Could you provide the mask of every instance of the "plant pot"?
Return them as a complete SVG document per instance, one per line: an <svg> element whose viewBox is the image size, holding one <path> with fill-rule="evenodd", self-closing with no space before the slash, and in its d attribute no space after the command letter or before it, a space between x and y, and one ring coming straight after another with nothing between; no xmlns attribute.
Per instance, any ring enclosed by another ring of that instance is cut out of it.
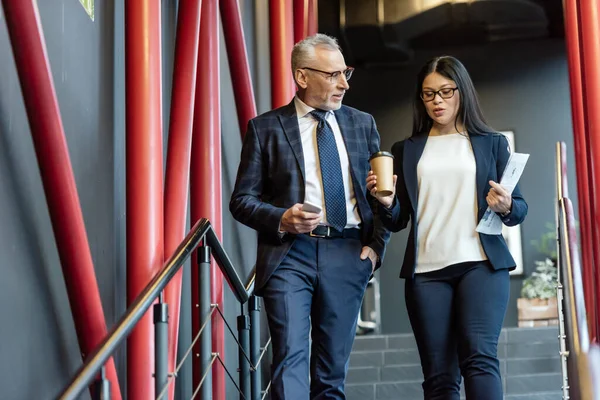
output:
<svg viewBox="0 0 600 400"><path fill-rule="evenodd" d="M557 300L556 296L548 299L539 299L517 298L518 317L518 327L536 327L543 326L558 325L558 315Z"/></svg>

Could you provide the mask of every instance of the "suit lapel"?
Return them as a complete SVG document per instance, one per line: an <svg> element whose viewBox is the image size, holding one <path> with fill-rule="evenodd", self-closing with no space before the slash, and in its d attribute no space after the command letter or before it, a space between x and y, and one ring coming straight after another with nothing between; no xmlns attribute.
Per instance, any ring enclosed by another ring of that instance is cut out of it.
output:
<svg viewBox="0 0 600 400"><path fill-rule="evenodd" d="M284 133L289 143L293 153L296 159L301 172L303 181L305 182L305 167L302 144L294 100L282 110L282 112L278 117L283 128Z"/></svg>
<svg viewBox="0 0 600 400"><path fill-rule="evenodd" d="M481 135L469 134L476 164L476 176L477 194L478 204L485 200L485 189L487 186L487 179L490 166L489 164L492 157L493 136L491 134Z"/></svg>
<svg viewBox="0 0 600 400"><path fill-rule="evenodd" d="M411 204L415 213L417 212L418 188L417 166L422 154L428 138L428 134L419 134L407 139L404 146L403 161L403 171L405 183Z"/></svg>

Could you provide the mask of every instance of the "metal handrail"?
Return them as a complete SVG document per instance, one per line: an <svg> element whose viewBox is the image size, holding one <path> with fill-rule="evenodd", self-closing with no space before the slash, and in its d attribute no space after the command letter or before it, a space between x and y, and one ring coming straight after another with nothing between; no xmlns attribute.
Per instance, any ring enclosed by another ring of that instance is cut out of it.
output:
<svg viewBox="0 0 600 400"><path fill-rule="evenodd" d="M161 269L136 298L129 308L105 338L87 358L85 362L78 370L64 391L57 397L62 400L74 399L90 385L98 373L123 340L128 336L138 322L145 314L156 299L203 239L205 239L206 245L211 247L213 256L230 286L237 300L242 304L247 302L250 295L239 277L209 221L203 218L196 223ZM254 269L247 280L249 289L253 293Z"/></svg>
<svg viewBox="0 0 600 400"><path fill-rule="evenodd" d="M249 274L244 286L246 291L250 297L254 295L255 284L256 272L256 266L254 266Z"/></svg>

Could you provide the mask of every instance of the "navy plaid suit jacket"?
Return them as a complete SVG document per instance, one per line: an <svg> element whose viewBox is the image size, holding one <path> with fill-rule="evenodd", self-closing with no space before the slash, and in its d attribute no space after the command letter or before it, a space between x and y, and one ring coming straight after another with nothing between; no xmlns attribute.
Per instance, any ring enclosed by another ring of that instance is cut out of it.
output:
<svg viewBox="0 0 600 400"><path fill-rule="evenodd" d="M292 244L295 236L287 234L282 240L278 233L281 219L285 211L297 203L303 203L305 198L304 161L302 145L295 106L293 100L290 104L263 114L249 121L243 144L241 158L234 189L230 202L230 210L234 218L258 232L258 247L256 269L255 291L260 296L261 289L286 255ZM376 214L378 201L368 193L366 187L366 179L370 166L368 160L371 154L379 151L380 139L373 117L368 114L347 106L343 106L334 112L343 137L349 158L352 181L362 222L362 244L370 247L380 256L376 268L380 267L390 235Z"/></svg>

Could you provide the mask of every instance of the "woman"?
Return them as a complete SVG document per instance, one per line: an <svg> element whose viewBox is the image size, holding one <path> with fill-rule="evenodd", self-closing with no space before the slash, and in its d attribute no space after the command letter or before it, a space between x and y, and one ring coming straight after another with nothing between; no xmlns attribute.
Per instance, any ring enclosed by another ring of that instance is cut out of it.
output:
<svg viewBox="0 0 600 400"><path fill-rule="evenodd" d="M405 281L406 305L420 355L424 379L423 386L425 399L459 399L461 373L464 378L467 399L502 400L503 393L497 353L497 345L509 296L509 270L516 268L502 235L477 234L476 226L489 206L508 227L520 224L526 216L528 207L517 186L510 196L498 183L510 156L507 138L494 131L485 123L473 84L466 69L456 58L446 56L432 59L420 71L415 96L412 137L393 145L395 192L389 196L377 195L377 176L370 170L366 187L380 202L380 212L384 225L393 232L404 229L411 219L412 227L400 275Z"/></svg>

